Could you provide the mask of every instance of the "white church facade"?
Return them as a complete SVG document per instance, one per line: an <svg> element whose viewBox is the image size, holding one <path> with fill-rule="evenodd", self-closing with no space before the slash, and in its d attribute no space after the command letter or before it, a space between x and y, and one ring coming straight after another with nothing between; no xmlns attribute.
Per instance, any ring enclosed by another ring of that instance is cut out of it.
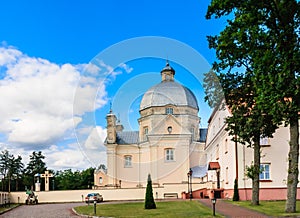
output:
<svg viewBox="0 0 300 218"><path fill-rule="evenodd" d="M107 125L107 137L105 144L107 151L107 171L99 170L95 172L94 180L95 188L137 188L146 187L147 175L151 175L153 186L158 187L170 186L178 187L177 193L188 192L188 178L187 173L192 171L193 198L215 197L222 198L232 198L235 178L238 178L239 191L241 199L251 199L251 180L245 176L246 167L251 165L253 158L253 153L252 149L238 143L234 143L231 138L225 130L226 125L224 121L227 116L231 116L229 110L225 109L221 110L217 109L211 115L207 129L199 128L200 119L198 115L199 109L196 97L190 89L174 81L175 71L168 63L161 71L161 82L148 90L143 96L139 110L140 114L138 131L126 131L116 117L112 110L106 115ZM287 161L289 133L287 127L281 127L276 132L273 138L267 139L262 139L261 163L264 170L260 175L261 199L285 199L286 194Z"/></svg>

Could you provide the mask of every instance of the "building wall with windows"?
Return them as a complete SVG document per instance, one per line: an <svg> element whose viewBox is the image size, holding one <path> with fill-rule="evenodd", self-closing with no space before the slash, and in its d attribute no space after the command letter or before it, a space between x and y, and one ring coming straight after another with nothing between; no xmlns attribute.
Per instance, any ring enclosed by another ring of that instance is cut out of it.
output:
<svg viewBox="0 0 300 218"><path fill-rule="evenodd" d="M226 108L217 108L212 114L209 120L208 132L205 147L205 152L207 156L207 163L214 162L219 163L219 169L208 170L206 181L216 184L210 187L212 191L217 190L217 171L219 171L220 189L222 193L222 197L232 198L233 194L234 182L235 178L238 178L238 185L241 199L247 200L251 200L251 193L252 183L251 179L246 177L247 168L253 164L253 148L249 147L240 143L236 143L232 141L233 136L229 136L228 132L225 130L226 126L224 120L227 116L231 116L230 111ZM261 138L261 168L262 172L260 176L261 199L286 199L286 184L288 165L289 137L289 127L280 126L273 135L273 138Z"/></svg>

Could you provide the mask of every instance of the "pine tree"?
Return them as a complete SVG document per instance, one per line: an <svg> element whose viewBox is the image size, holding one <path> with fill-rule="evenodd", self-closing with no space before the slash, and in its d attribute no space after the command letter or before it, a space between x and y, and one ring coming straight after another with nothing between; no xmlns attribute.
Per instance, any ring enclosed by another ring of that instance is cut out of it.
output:
<svg viewBox="0 0 300 218"><path fill-rule="evenodd" d="M152 183L150 174L148 174L148 178L146 191L145 202L145 209L156 209L156 206L153 196Z"/></svg>
<svg viewBox="0 0 300 218"><path fill-rule="evenodd" d="M239 197L238 186L237 179L235 179L234 184L234 190L233 201L239 201Z"/></svg>

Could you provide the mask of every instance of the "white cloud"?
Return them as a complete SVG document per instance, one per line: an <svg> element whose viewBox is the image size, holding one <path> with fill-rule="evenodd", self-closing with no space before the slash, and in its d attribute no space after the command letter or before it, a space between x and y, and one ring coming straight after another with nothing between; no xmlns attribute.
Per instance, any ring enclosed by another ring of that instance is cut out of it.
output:
<svg viewBox="0 0 300 218"><path fill-rule="evenodd" d="M131 73L133 70L133 68L126 64L123 63L118 66L126 71L126 73Z"/></svg>
<svg viewBox="0 0 300 218"><path fill-rule="evenodd" d="M75 169L83 169L92 166L96 167L101 163L106 163L106 152L103 143L106 136L106 129L99 126L87 126L84 121L84 116L89 113L104 106L108 101L106 89L106 83L114 81L115 77L123 72L130 73L133 69L126 64L122 64L118 66L117 70L100 60L96 64L81 64L75 65L67 64L59 65L41 58L30 57L15 48L4 45L0 49L0 99L1 103L0 112L0 135L3 140L0 144L1 149L7 149L16 156L21 155L26 165L29 160L29 156L33 151L40 150L45 155L48 168L57 170L70 168ZM76 144L76 137L81 142ZM80 123L80 128L75 129Z"/></svg>
<svg viewBox="0 0 300 218"><path fill-rule="evenodd" d="M104 129L100 126L96 126L98 127L93 128L91 132L87 138L84 145L86 149L98 149L102 147L102 150L104 150L104 146L103 146L105 138L106 138L106 129Z"/></svg>
<svg viewBox="0 0 300 218"><path fill-rule="evenodd" d="M104 83L92 77L81 77L81 71L86 65L77 65L65 64L61 66L44 59L29 57L13 47L0 47L0 68L5 69L5 73L4 77L0 82L0 100L2 103L0 109L0 132L6 135L9 143L20 146L38 145L43 146L48 146L63 138L82 120L80 116L87 112L92 111L106 104L106 95ZM76 101L73 100L76 95ZM97 89L99 91L97 96Z"/></svg>

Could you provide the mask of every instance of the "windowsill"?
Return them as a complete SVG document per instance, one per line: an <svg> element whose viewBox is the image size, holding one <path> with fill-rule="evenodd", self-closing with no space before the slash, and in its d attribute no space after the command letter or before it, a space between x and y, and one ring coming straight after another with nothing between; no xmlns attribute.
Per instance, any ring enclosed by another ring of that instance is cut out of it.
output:
<svg viewBox="0 0 300 218"><path fill-rule="evenodd" d="M132 166L124 166L124 168L132 168Z"/></svg>
<svg viewBox="0 0 300 218"><path fill-rule="evenodd" d="M264 180L259 180L259 182L272 182L272 180L268 179Z"/></svg>
<svg viewBox="0 0 300 218"><path fill-rule="evenodd" d="M174 160L166 160L163 162L168 163L172 163L177 161Z"/></svg>

